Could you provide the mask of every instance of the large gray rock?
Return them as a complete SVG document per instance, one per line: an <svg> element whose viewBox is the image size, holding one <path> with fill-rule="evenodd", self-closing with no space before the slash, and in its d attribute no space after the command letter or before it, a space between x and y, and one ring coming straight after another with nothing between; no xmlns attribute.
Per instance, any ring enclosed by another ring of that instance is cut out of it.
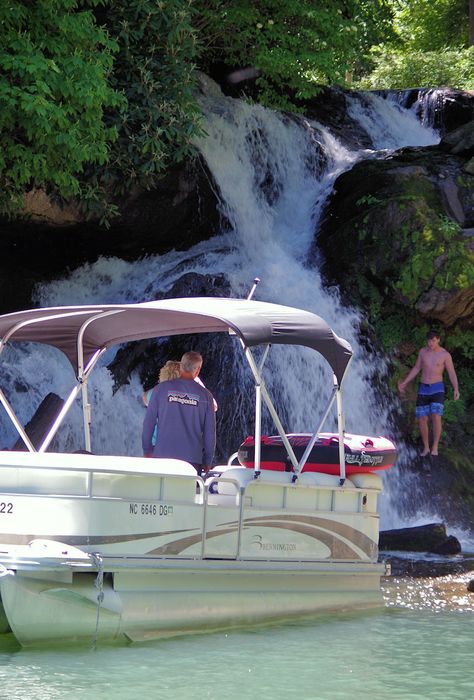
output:
<svg viewBox="0 0 474 700"><path fill-rule="evenodd" d="M443 138L440 144L441 147L451 153L456 154L463 154L471 157L474 153L474 120L446 134Z"/></svg>
<svg viewBox="0 0 474 700"><path fill-rule="evenodd" d="M447 153L436 147L404 149L383 159L361 161L337 179L333 195L328 204L317 241L325 262L324 270L329 280L337 282L350 300L367 309L377 298L413 309L421 316L449 327L459 321L470 327L474 326L474 284L457 285L458 275L452 272L462 256L466 259L464 270L472 279L474 267L474 240L471 233L474 223L474 177L463 170L464 157ZM457 226L459 231L455 236L458 251L453 259L453 239L445 238Z"/></svg>
<svg viewBox="0 0 474 700"><path fill-rule="evenodd" d="M380 532L379 543L379 549L382 550L422 552L426 552L447 555L459 554L461 551L461 546L459 542L455 537L447 535L444 523L433 523L420 526L390 530Z"/></svg>

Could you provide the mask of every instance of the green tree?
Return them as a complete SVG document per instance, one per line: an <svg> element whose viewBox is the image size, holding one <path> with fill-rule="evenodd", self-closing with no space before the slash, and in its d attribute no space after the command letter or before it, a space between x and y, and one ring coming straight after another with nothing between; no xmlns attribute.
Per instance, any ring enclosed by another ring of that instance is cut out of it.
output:
<svg viewBox="0 0 474 700"><path fill-rule="evenodd" d="M408 51L416 51L427 52L445 49L467 48L469 44L469 0L392 0L394 13L394 26Z"/></svg>
<svg viewBox="0 0 474 700"><path fill-rule="evenodd" d="M334 0L324 3L316 3L311 0L197 0L195 22L201 45L201 64L204 70L210 70L213 64L222 63L228 66L252 66L258 70L259 99L267 104L279 106L285 104L284 95L289 92L299 98L309 97L317 93L317 86L332 83L344 83L347 72L351 70L361 54L373 43L381 40L391 26L391 13L389 5L385 0L367 0L361 3L354 0Z"/></svg>
<svg viewBox="0 0 474 700"><path fill-rule="evenodd" d="M192 139L200 130L200 114L196 98L195 60L197 56L195 29L191 25L192 0L139 0L114 0L98 17L118 46L110 79L111 86L125 97L125 101L121 108L109 112L108 121L117 131L118 137L113 147L107 168L96 173L96 181L111 185L115 194L127 191L136 186L148 188L153 186L166 168L190 153Z"/></svg>
<svg viewBox="0 0 474 700"><path fill-rule="evenodd" d="M462 89L472 89L474 85L474 50L469 45L469 20L473 21L474 2L467 0L391 0L394 20L395 39L385 44L373 45L364 67L365 71L359 74L358 88L389 88L430 87L447 86Z"/></svg>
<svg viewBox="0 0 474 700"><path fill-rule="evenodd" d="M116 135L115 129L105 124L104 111L119 104L119 95L111 87L108 81L116 45L103 30L97 27L93 13L77 0L38 0L34 3L18 0L10 0L0 6L0 140L0 213L11 213L22 206L22 194L33 187L43 187L65 197L80 194L79 176L89 163L106 163L109 148ZM92 0L88 6L98 5L99 0Z"/></svg>

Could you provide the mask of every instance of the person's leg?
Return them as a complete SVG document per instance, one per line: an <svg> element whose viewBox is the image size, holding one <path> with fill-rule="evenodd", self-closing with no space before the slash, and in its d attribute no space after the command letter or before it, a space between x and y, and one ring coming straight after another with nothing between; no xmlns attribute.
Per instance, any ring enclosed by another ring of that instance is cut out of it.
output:
<svg viewBox="0 0 474 700"><path fill-rule="evenodd" d="M431 455L438 456L438 449L439 441L441 436L442 428L442 420L441 415L434 413L432 414L433 436L433 442L431 450Z"/></svg>
<svg viewBox="0 0 474 700"><path fill-rule="evenodd" d="M421 437L423 444L423 449L421 455L422 457L427 455L430 453L429 442L429 437L428 416L423 416L418 418L419 429Z"/></svg>
<svg viewBox="0 0 474 700"><path fill-rule="evenodd" d="M441 384L442 391L440 391L431 397L430 411L432 420L433 432L433 439L431 451L431 456L438 456L438 448L442 430L442 417L444 410L444 401L445 397L444 390L444 385Z"/></svg>

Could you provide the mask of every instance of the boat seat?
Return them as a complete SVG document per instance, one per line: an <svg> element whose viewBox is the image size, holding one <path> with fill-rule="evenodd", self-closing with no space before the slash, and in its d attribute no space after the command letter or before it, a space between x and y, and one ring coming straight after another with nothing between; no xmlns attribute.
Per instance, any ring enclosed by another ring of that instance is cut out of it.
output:
<svg viewBox="0 0 474 700"><path fill-rule="evenodd" d="M304 485L324 486L331 487L339 487L340 476L336 475L316 472L307 472L303 471L298 478L297 483ZM349 488L354 486L351 474L351 478L346 478L343 487Z"/></svg>
<svg viewBox="0 0 474 700"><path fill-rule="evenodd" d="M249 481L253 480L253 470L247 469L244 467L236 467L228 468L226 467L223 471L217 482L210 478L206 480L206 486L210 486L212 494L217 494L221 495L234 496L237 494L239 488L247 485ZM227 481L223 481L223 479L233 480L237 484ZM219 467L214 467L213 471L219 471Z"/></svg>
<svg viewBox="0 0 474 700"><path fill-rule="evenodd" d="M380 475L376 473L362 473L358 474L351 474L351 480L356 488L366 489L371 489L382 490L382 479Z"/></svg>

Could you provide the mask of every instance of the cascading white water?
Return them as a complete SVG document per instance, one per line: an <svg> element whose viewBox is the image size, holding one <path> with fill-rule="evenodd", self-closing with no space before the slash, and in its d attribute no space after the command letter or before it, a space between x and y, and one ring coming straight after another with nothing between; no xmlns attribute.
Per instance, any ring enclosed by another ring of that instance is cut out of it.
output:
<svg viewBox="0 0 474 700"><path fill-rule="evenodd" d="M410 109L406 109L399 104L396 92L383 97L375 93L364 93L363 99L356 97L349 102L348 110L350 115L357 122L369 133L372 141L373 148L378 150L389 149L393 150L406 146L425 146L439 142L439 135L432 127L432 122L425 118L421 123L416 116L420 112L418 101L414 102ZM425 100L424 93L420 95L420 100ZM424 108L421 114L425 114Z"/></svg>
<svg viewBox="0 0 474 700"><path fill-rule="evenodd" d="M354 349L354 358L343 386L347 431L377 435L389 431L385 409L372 403L371 376L384 371L383 359L368 358L357 342L359 316L354 310L343 307L335 291L324 288L312 249L321 211L337 176L360 158L360 153L347 151L322 125L222 96L212 84L202 99L206 133L197 144L219 188L222 211L230 225L228 231L185 252L173 252L132 263L107 258L75 270L64 279L39 287L35 299L42 306L88 303L112 303L144 301L170 288L186 271L207 274L223 273L230 282L233 296L246 296L255 275L262 279L255 298L308 309L323 317ZM315 429L332 387L332 375L328 367L302 348L273 348L266 366L270 393L276 392L276 406L284 409L285 429L298 432ZM93 450L98 453L140 454L140 438L144 409L141 402L142 387L134 374L129 384L113 394L113 380L105 365L114 357L112 350L91 378L90 395L94 416ZM44 362L45 355L53 356L54 351L46 348L24 350L6 349L7 393L24 421L28 420L44 396L51 390L65 397L73 379L71 367L58 353L51 365ZM437 141L437 134L420 126L413 112L375 95L363 104L354 96L350 113L374 136L374 149L392 148ZM59 437L59 449L81 449L82 413L75 407ZM15 440L13 429L1 420L0 444L11 445ZM236 391L244 382L238 366L235 378ZM209 386L219 399L219 386ZM236 435L235 450L241 439Z"/></svg>

